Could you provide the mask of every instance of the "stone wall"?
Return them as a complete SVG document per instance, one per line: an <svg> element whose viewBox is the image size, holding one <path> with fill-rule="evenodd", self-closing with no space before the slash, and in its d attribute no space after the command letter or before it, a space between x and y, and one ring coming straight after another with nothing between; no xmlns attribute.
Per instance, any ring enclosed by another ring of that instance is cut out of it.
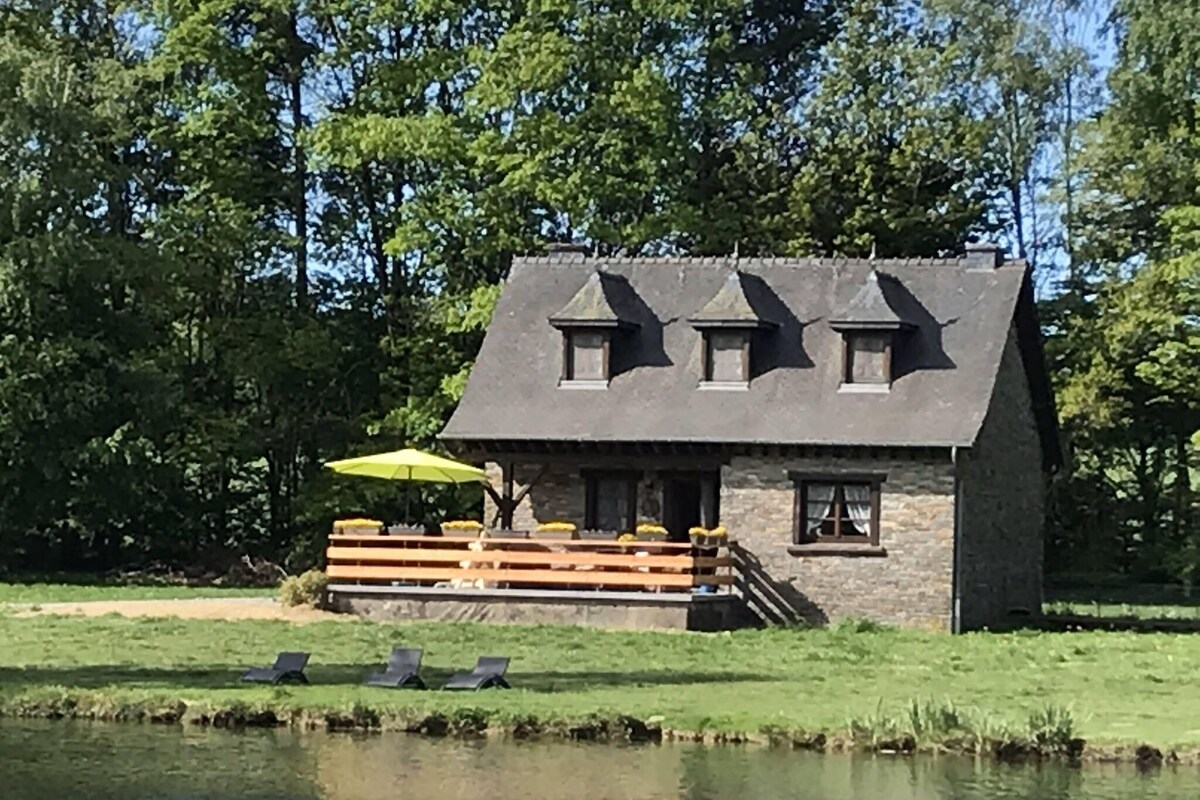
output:
<svg viewBox="0 0 1200 800"><path fill-rule="evenodd" d="M954 472L948 456L943 460L809 459L734 457L722 472L721 521L739 540L747 601L765 620L775 622L804 621L817 624L853 616L902 626L947 630L950 624L953 562L954 514ZM810 549L801 556L789 551L795 520L795 487L787 472L795 470L826 473L877 474L885 477L880 496L880 549L859 550L860 555L829 554Z"/></svg>
<svg viewBox="0 0 1200 800"><path fill-rule="evenodd" d="M991 403L975 447L967 454L962 467L961 602L963 628L1001 627L1014 621L1010 612L1040 615L1042 595L1043 535L1045 480L1041 467L1042 455L1029 389L1014 329L1007 338Z"/></svg>
<svg viewBox="0 0 1200 800"><path fill-rule="evenodd" d="M618 596L597 597L596 593L586 591L438 590L426 588L334 586L330 592L330 609L340 613L350 613L368 619L385 622L438 621L520 624L560 624L585 625L610 629L722 631L745 626L745 613L738 597L731 595L692 595L641 593L622 593Z"/></svg>
<svg viewBox="0 0 1200 800"><path fill-rule="evenodd" d="M953 469L948 456L943 460L873 460L734 457L722 470L721 521L739 541L737 555L745 581L741 588L760 618L774 622L804 621L819 624L845 617L859 617L899 625L946 630L950 625L954 486ZM788 470L879 474L885 478L881 494L880 549L861 556L808 554L799 556L791 554L795 491ZM585 485L579 468L558 463L549 467L514 513L515 529L532 529L541 521L564 520L584 525ZM662 487L652 469L646 469L638 491L640 519L659 519ZM514 490L517 494L542 470L539 464L518 464L514 472ZM501 490L500 467L489 463L488 474L497 491ZM485 509L489 524L496 513L490 500Z"/></svg>

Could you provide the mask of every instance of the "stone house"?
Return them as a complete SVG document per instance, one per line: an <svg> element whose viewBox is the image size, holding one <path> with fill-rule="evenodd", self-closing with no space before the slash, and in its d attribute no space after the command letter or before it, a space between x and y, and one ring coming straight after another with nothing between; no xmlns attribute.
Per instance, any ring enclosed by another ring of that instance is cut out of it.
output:
<svg viewBox="0 0 1200 800"><path fill-rule="evenodd" d="M723 526L737 542L740 592L749 610L765 621L818 623L848 617L952 631L998 626L1041 611L1043 500L1048 475L1061 464L1054 403L1046 374L1029 268L980 243L958 258L887 260L756 258L592 258L565 247L514 262L463 397L442 436L463 453L486 462L494 487L488 521L519 530L562 519L584 528L629 530L642 520L658 521L681 539L692 526Z"/></svg>

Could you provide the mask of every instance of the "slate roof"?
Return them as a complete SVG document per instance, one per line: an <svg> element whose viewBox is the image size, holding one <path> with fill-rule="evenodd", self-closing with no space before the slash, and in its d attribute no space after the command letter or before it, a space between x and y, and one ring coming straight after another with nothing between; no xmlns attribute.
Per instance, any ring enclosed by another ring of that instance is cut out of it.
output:
<svg viewBox="0 0 1200 800"><path fill-rule="evenodd" d="M975 441L989 403L1010 324L1032 328L1018 337L1032 388L1045 450L1057 449L1053 402L1047 385L1025 262L1007 262L996 268L968 269L963 259L865 260L677 258L582 258L551 255L515 259L461 401L442 437L462 441L513 440L904 446L969 446ZM613 286L628 288L620 313L639 330L616 334L612 352L613 377L607 389L560 388L562 336L547 320L572 308L582 289L598 281L597 269L615 278ZM690 323L716 302L730 313L745 313L739 298L722 294L737 274L737 287L754 286L745 306L779 326L764 333L754 378L743 391L699 390L702 336ZM839 316L860 312L877 320L889 313L913 326L893 355L894 384L888 393L839 393L842 337L830 324ZM882 306L869 285L873 272L885 296Z"/></svg>

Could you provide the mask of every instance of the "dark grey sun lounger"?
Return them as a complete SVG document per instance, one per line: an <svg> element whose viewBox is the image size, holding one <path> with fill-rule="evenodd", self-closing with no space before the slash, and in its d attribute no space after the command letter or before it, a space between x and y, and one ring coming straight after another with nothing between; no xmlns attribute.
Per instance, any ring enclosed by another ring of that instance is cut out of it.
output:
<svg viewBox="0 0 1200 800"><path fill-rule="evenodd" d="M365 685L390 688L410 688L425 689L426 685L418 675L422 654L422 649L412 648L394 647L384 670L370 675L365 680Z"/></svg>
<svg viewBox="0 0 1200 800"><path fill-rule="evenodd" d="M511 688L503 677L509 665L510 659L506 657L480 657L477 664L471 672L460 672L452 675L443 688L447 690L478 690L488 688Z"/></svg>
<svg viewBox="0 0 1200 800"><path fill-rule="evenodd" d="M308 684L308 680L304 673L305 668L310 657L308 653L300 652L280 652L273 666L268 668L255 668L247 670L242 676L242 681L276 684L289 683L295 683Z"/></svg>

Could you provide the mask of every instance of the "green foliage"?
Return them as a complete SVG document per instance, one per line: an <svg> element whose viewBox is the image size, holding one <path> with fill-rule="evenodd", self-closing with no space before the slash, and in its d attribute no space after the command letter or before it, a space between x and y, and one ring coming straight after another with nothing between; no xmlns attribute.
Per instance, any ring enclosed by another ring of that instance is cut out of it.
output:
<svg viewBox="0 0 1200 800"><path fill-rule="evenodd" d="M337 479L320 469L329 458L405 445L431 447L461 394L512 256L567 238L600 253L928 255L958 250L971 235L1000 235L1044 270L1055 252L1066 251L1067 285L1047 308L1055 378L1076 467L1057 487L1051 560L1192 582L1200 555L1192 479L1197 443L1195 272L1198 143L1194 126L1196 11L1181 0L1117 1L1113 18L1118 44L1104 113L1093 113L1095 55L1069 34L1070 0L816 0L487 3L458 0L104 2L100 0L6 7L0 23L0 461L0 567L93 569L162 562L218 574L247 552L295 567L312 563L333 517L366 514L400 522L405 493L389 484ZM479 493L450 487L415 493L411 523L470 515Z"/></svg>
<svg viewBox="0 0 1200 800"><path fill-rule="evenodd" d="M297 576L288 576L280 584L278 593L280 601L284 606L291 607L305 605L316 607L320 607L324 604L326 591L329 583L328 578L322 570L310 569Z"/></svg>

